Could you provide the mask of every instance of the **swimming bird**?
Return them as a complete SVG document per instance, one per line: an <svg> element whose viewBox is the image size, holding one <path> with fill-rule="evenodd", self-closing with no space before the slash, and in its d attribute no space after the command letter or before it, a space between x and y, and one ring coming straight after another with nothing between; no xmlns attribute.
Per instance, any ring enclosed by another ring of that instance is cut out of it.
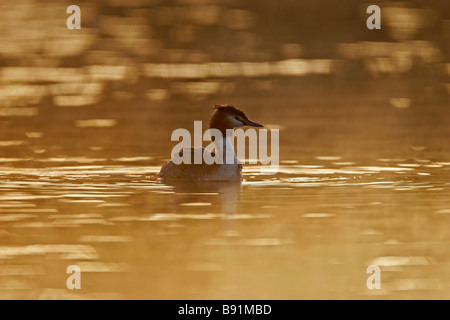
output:
<svg viewBox="0 0 450 320"><path fill-rule="evenodd" d="M198 164L193 163L193 161L189 164L182 163L176 164L171 161L165 164L160 170L159 177L164 181L183 181L190 182L194 181L198 182L205 181L242 181L242 165L236 157L231 141L232 136L227 133L227 129L232 129L245 126L258 127L263 127L263 125L252 121L240 110L231 105L215 105L214 110L209 121L208 128L219 130L222 134L223 139L216 139L213 141L216 146L222 147L224 160L222 164L216 163L208 164L204 162L202 157L202 163ZM191 152L191 159L194 159L194 154L201 151L202 155L206 152L211 152L202 148L186 148L181 151L180 155L185 152ZM209 153L213 157L215 153ZM231 157L232 161L228 161Z"/></svg>

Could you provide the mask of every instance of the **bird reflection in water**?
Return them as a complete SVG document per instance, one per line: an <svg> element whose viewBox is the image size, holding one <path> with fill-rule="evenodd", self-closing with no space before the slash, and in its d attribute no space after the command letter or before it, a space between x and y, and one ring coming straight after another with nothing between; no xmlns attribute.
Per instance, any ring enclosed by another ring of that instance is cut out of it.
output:
<svg viewBox="0 0 450 320"><path fill-rule="evenodd" d="M232 235L236 234L233 216L235 215L237 203L240 199L242 184L240 181L226 182L187 182L177 180L166 184L174 188L173 190L177 196L172 198L177 209L182 204L191 204L195 206L196 204L203 203L204 197L210 195L215 196L216 203L220 209L220 214L224 219L223 231L224 235Z"/></svg>

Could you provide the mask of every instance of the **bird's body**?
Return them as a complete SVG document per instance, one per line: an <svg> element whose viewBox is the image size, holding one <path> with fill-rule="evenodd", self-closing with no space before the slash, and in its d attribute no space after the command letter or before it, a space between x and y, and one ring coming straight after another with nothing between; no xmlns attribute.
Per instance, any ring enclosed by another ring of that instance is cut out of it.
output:
<svg viewBox="0 0 450 320"><path fill-rule="evenodd" d="M227 129L232 129L236 127L248 126L263 127L260 124L250 121L241 110L229 105L215 106L215 110L209 122L209 129L218 129L222 134L223 139L214 140L214 144L218 147L217 149L223 150L222 159L221 163L216 163L208 164L203 161L198 164L192 163L188 164L184 163L176 164L172 161L165 164L161 169L159 174L160 178L166 181L190 181L194 182L211 181L242 181L242 165L236 157L230 139L233 137L227 134ZM195 154L201 153L201 160L206 152L213 157L215 155L204 148L184 148L181 153L187 152L192 154L190 159L195 159Z"/></svg>
<svg viewBox="0 0 450 320"><path fill-rule="evenodd" d="M204 164L206 163L198 164L179 164L177 165L170 161L161 168L160 175L161 178L168 181L176 180L201 182L204 181L242 181L242 164Z"/></svg>

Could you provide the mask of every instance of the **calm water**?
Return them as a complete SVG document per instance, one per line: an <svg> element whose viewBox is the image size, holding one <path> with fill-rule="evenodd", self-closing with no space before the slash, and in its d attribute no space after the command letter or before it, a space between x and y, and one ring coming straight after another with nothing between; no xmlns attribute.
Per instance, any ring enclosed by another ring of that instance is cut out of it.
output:
<svg viewBox="0 0 450 320"><path fill-rule="evenodd" d="M78 34L65 29L65 7L55 3L44 7L36 1L1 4L0 91L0 299L400 299L450 299L450 134L448 37L450 33L444 2L428 10L442 14L427 25L418 22L434 16L425 10L407 11L393 7L387 16L386 32L376 37L359 28L360 15L341 5L338 12L304 2L287 2L286 8L273 9L270 1L261 1L244 10L238 4L184 7L150 5L127 7L117 0L100 7L88 2L82 3L85 24ZM165 185L157 180L160 167L168 160L174 143L169 139L174 128L193 129L193 120L207 121L214 104L230 103L243 109L252 120L280 130L280 169L276 175L261 175L258 165L246 165L242 184L224 183ZM81 290L67 290L67 266L78 265L81 269ZM369 290L366 285L368 265L381 267L381 290ZM290 19L286 12L302 11L306 19ZM324 28L311 33L318 20L323 22ZM38 29L28 30L29 21Z"/></svg>
<svg viewBox="0 0 450 320"><path fill-rule="evenodd" d="M423 126L411 131L404 117L414 117L414 107L399 112L386 101L372 102L371 120L362 126L369 116L366 109L342 122L333 121L333 113L345 118L347 114L345 104L355 104L363 109L367 96L363 94L359 98L339 97L340 111L328 106L320 94L313 103L325 103L313 110L291 107L289 112L277 116L276 123L281 128L281 165L278 175L260 175L258 166L245 166L243 184L223 183L167 186L159 182L157 176L173 145L169 135L181 119L189 126L192 115L181 115L174 120L168 115L159 117L167 122L167 128L154 133L151 118L139 139L134 128L119 125L122 114L116 113L117 126L89 128L57 125L70 139L55 135L56 130L39 126L39 115L34 122L27 118L11 118L6 123L11 140L3 140L1 150L10 156L2 159L0 190L0 298L97 298L210 299L233 298L271 299L326 298L448 298L450 293L449 251L450 197L450 159L442 148L448 144L447 138L438 136L449 124L441 119L435 126ZM73 264L80 266L82 273L82 289L77 291L66 290L66 267ZM380 265L382 272L382 290L368 290L366 268L372 264ZM250 107L248 112L255 120L268 123L274 120L269 111L273 105L257 100L261 111ZM146 156L120 147L129 144L148 151ZM206 113L197 120L207 119L211 108L199 108ZM25 135L23 127L43 134ZM73 155L84 148L87 156ZM102 141L107 135L121 138ZM428 140L427 146L413 143ZM386 121L396 124L390 126L382 125Z"/></svg>

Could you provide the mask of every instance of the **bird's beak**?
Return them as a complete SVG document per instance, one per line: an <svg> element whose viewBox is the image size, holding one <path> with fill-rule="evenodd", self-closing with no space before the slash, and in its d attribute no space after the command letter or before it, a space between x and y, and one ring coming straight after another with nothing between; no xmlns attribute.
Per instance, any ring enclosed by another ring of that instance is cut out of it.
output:
<svg viewBox="0 0 450 320"><path fill-rule="evenodd" d="M251 121L247 119L243 119L242 122L245 123L243 124L247 126L258 127L264 127L264 126L258 123Z"/></svg>

